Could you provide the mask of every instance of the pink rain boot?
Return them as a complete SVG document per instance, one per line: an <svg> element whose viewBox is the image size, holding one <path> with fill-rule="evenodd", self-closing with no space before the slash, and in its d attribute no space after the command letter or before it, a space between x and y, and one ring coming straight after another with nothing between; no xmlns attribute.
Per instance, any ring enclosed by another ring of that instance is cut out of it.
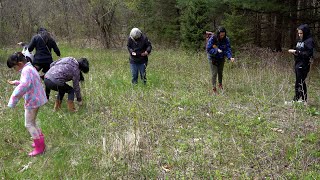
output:
<svg viewBox="0 0 320 180"><path fill-rule="evenodd" d="M29 153L29 156L35 156L39 154L42 154L45 150L44 135L43 138L38 139L34 139L34 141L35 147L33 151Z"/></svg>
<svg viewBox="0 0 320 180"><path fill-rule="evenodd" d="M44 142L44 136L42 132L42 130L40 130L40 135L39 133L40 139L42 138ZM32 145L33 149L35 147L35 143L32 143L31 147Z"/></svg>

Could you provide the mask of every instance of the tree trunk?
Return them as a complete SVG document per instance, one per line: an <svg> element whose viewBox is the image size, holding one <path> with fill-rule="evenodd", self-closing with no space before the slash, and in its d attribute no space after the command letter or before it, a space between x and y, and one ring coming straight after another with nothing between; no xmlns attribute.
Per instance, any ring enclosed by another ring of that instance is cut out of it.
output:
<svg viewBox="0 0 320 180"><path fill-rule="evenodd" d="M273 20L273 15L274 14L271 13L267 14L267 29L266 27L267 34L266 32L267 36L266 38L267 42L267 47L271 49L273 48L274 39L275 35L274 28L273 29L274 25Z"/></svg>
<svg viewBox="0 0 320 180"><path fill-rule="evenodd" d="M298 0L290 0L290 9L289 18L290 16L289 25L289 29L290 27L289 34L290 48L293 48L295 46L296 42L296 36L297 20L298 13L297 12L298 4Z"/></svg>
<svg viewBox="0 0 320 180"><path fill-rule="evenodd" d="M255 37L254 41L255 45L257 45L259 47L263 46L262 45L261 38L262 26L261 22L262 18L261 20L261 15L260 13L256 13L256 20L255 27L255 31L254 31L255 33L254 37Z"/></svg>
<svg viewBox="0 0 320 180"><path fill-rule="evenodd" d="M104 47L108 49L111 48L111 44L113 35L113 25L114 27L116 23L115 16L116 9L118 4L116 3L114 3L108 6L94 6L93 8L95 9L93 13L93 18L97 24L99 28L103 44Z"/></svg>
<svg viewBox="0 0 320 180"><path fill-rule="evenodd" d="M4 20L3 15L3 9L2 0L0 0L0 44L4 44L3 40L4 42L4 38L3 35L4 37L4 33L3 18Z"/></svg>
<svg viewBox="0 0 320 180"><path fill-rule="evenodd" d="M274 50L277 52L282 52L282 30L283 18L283 14L279 12L277 12L275 16L275 27L274 31L275 35L274 44Z"/></svg>
<svg viewBox="0 0 320 180"><path fill-rule="evenodd" d="M63 0L62 2L63 6L63 10L65 23L64 23L66 27L66 33L67 39L69 44L71 44L70 30L69 15L68 16L69 9L69 5L67 0Z"/></svg>

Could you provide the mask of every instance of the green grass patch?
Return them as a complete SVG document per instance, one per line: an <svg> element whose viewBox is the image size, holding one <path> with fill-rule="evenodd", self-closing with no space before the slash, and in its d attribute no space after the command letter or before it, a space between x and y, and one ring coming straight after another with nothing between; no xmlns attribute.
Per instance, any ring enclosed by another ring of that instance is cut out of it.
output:
<svg viewBox="0 0 320 180"><path fill-rule="evenodd" d="M215 96L212 93L210 70L205 53L189 54L179 50L155 50L151 54L147 70L147 86L140 83L132 87L128 56L127 50L79 49L61 44L62 56L87 57L90 63L90 72L85 75L85 80L81 85L84 103L77 113L68 113L65 101L60 112L53 112L54 97L57 93L52 91L50 102L40 109L38 116L46 139L47 149L45 154L32 158L26 155L31 149L31 138L24 126L24 117L23 100L20 100L18 107L14 109L8 109L6 105L14 88L5 82L9 79L18 79L19 75L6 67L6 58L14 49L0 50L0 74L1 78L0 105L0 178L7 179L216 179L318 179L320 171L319 110L320 106L319 71L315 69L311 70L308 81L309 103L308 108L300 103L289 104L284 102L292 100L294 92L294 77L292 57L281 54L241 53L236 64L226 63L224 71L224 91Z"/></svg>

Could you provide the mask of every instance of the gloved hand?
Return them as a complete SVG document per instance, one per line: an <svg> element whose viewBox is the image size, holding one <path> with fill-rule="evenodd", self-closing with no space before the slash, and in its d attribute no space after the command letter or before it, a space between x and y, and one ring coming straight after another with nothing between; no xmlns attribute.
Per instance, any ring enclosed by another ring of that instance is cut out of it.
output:
<svg viewBox="0 0 320 180"><path fill-rule="evenodd" d="M18 42L17 44L21 46L25 46L27 44L23 42Z"/></svg>
<svg viewBox="0 0 320 180"><path fill-rule="evenodd" d="M218 53L222 53L223 51L220 49L218 49Z"/></svg>
<svg viewBox="0 0 320 180"><path fill-rule="evenodd" d="M296 53L296 50L292 49L289 49L288 52L291 53Z"/></svg>

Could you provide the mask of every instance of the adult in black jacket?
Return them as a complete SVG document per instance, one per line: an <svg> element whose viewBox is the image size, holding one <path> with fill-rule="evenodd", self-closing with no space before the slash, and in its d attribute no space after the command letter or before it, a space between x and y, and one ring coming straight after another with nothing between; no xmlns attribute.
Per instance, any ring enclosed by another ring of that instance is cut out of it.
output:
<svg viewBox="0 0 320 180"><path fill-rule="evenodd" d="M39 28L38 33L32 37L31 41L28 46L29 53L30 52L32 52L35 47L36 51L36 52L34 56L34 59L32 63L35 68L39 71L41 71L41 69L43 73L45 73L49 70L50 66L50 65L53 61L51 50L53 49L57 56L60 57L60 51L55 41L50 35L45 28ZM46 88L46 94L48 99L49 99L50 89Z"/></svg>
<svg viewBox="0 0 320 180"><path fill-rule="evenodd" d="M304 25L300 25L297 29L298 36L298 40L295 48L293 49L289 49L289 52L293 54L295 59L295 72L296 76L295 89L295 95L293 101L297 101L301 98L305 103L306 105L307 101L307 89L305 81L307 77L308 73L310 69L310 60L313 56L314 46L314 42L310 32L310 30L307 24L302 24Z"/></svg>
<svg viewBox="0 0 320 180"><path fill-rule="evenodd" d="M145 35L137 28L133 28L130 33L130 37L128 39L127 46L130 56L129 58L130 62L130 67L132 75L132 82L133 84L137 84L138 80L138 74L140 73L141 80L142 80L145 85L146 83L146 69L148 61L148 56L151 52L152 47L151 44L146 35Z"/></svg>

